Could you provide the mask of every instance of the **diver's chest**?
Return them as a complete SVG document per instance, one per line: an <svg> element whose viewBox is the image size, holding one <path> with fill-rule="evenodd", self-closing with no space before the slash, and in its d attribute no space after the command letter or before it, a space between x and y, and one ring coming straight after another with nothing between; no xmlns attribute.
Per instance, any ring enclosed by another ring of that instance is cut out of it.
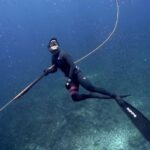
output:
<svg viewBox="0 0 150 150"><path fill-rule="evenodd" d="M56 63L58 67L62 67L66 65L66 63L64 59L60 57L58 57L56 61Z"/></svg>

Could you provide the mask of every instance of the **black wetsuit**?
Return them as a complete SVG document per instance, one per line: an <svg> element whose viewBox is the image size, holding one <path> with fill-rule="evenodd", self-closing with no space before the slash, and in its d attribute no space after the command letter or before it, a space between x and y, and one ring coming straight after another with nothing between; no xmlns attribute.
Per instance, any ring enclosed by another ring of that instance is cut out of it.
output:
<svg viewBox="0 0 150 150"><path fill-rule="evenodd" d="M109 97L114 98L116 97L116 95L110 92L109 92L102 88L93 86L89 80L84 76L78 67L74 64L73 60L69 54L62 51L58 51L57 53L52 55L52 63L53 67L51 68L50 73L52 73L56 72L58 68L65 74L65 76L71 79L71 85L69 89L71 96L74 101L79 101L84 100L88 98L104 98L98 94L102 94ZM80 85L87 90L91 92L88 94L80 94L78 93L79 89L79 85ZM96 93L93 93L94 92Z"/></svg>

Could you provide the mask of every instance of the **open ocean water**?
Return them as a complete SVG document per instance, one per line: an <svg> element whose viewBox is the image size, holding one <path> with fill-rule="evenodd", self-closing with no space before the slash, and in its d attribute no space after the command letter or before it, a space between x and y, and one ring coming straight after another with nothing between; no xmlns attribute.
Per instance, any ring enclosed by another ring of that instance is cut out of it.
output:
<svg viewBox="0 0 150 150"><path fill-rule="evenodd" d="M135 127L124 113L114 101L96 99L83 101L79 103L73 102L68 91L65 88L66 79L62 77L62 73L58 72L44 78L25 95L18 100L14 102L4 110L0 112L0 150L150 150L150 143L144 139L140 132ZM47 49L48 40L52 37L57 37L61 45L61 49L65 50L73 56L74 60L80 58L96 47L106 39L113 28L116 18L116 0L27 0L23 1L17 0L0 0L0 86L0 108L37 77L41 75L44 69L51 65L51 55ZM144 114L150 121L150 24L150 0L118 0L120 8L119 21L116 31L110 40L100 49L95 53L80 63L78 65L92 82L96 85L102 87L119 94L131 94L126 100Z"/></svg>

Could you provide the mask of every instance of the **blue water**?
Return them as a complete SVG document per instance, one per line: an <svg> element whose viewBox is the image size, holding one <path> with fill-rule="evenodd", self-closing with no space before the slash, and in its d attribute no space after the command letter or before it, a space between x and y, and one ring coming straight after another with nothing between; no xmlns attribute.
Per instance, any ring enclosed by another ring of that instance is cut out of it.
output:
<svg viewBox="0 0 150 150"><path fill-rule="evenodd" d="M24 1L14 0L0 0L0 66L1 70L0 77L0 106L2 106L12 98L26 86L36 78L42 74L43 70L49 66L51 62L51 55L47 49L47 43L52 36L57 37L60 43L62 49L67 51L73 56L74 60L78 59L104 41L109 34L113 29L116 17L116 5L115 0L35 0L28 0ZM3 150L149 150L150 143L146 141L114 101L97 100L85 101L78 103L74 103L71 99L69 94L64 87L66 79L62 78L62 74L59 72L44 79L19 100L13 103L0 113L0 149ZM111 39L107 44L85 60L78 64L93 83L119 94L131 94L127 101L140 110L146 116L150 119L150 105L149 101L150 93L150 33L150 17L149 0L128 0L124 1L119 1L120 11L118 27L115 33Z"/></svg>

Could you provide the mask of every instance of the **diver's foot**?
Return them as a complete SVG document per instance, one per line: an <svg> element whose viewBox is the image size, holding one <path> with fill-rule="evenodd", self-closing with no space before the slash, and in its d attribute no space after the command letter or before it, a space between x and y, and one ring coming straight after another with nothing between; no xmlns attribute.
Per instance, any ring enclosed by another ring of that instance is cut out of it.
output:
<svg viewBox="0 0 150 150"><path fill-rule="evenodd" d="M118 96L118 94L115 98L115 99L119 104L123 104L124 102L124 101L121 96Z"/></svg>
<svg viewBox="0 0 150 150"><path fill-rule="evenodd" d="M124 98L131 96L132 95L122 95L119 97Z"/></svg>

